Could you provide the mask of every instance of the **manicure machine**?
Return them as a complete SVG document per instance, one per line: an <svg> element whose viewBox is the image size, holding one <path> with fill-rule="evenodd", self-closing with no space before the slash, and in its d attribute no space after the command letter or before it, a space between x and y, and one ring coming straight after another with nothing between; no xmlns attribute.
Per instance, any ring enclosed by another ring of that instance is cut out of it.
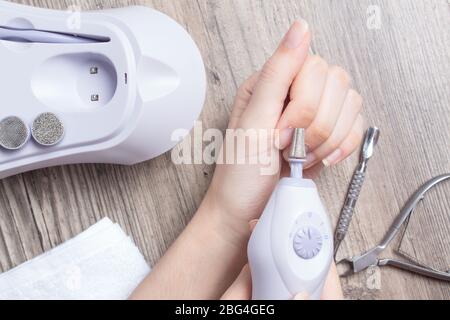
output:
<svg viewBox="0 0 450 320"><path fill-rule="evenodd" d="M146 7L135 7L76 13L29 7L0 0L0 89L2 100L0 111L0 178L35 169L58 165L77 163L110 163L130 165L151 159L171 149L178 141L171 139L175 129L191 129L203 106L206 89L205 69L198 49L188 33L174 21L163 14Z"/></svg>
<svg viewBox="0 0 450 320"><path fill-rule="evenodd" d="M316 186L312 180L303 179L302 169L303 163L306 159L306 150L303 129L296 129L289 159L291 166L291 177L282 179L273 193L251 237L248 248L248 255L252 276L253 289L252 298L256 300L290 300L300 293L308 293L311 299L320 299L321 294L332 262L333 252L333 240L330 221L318 194Z"/></svg>

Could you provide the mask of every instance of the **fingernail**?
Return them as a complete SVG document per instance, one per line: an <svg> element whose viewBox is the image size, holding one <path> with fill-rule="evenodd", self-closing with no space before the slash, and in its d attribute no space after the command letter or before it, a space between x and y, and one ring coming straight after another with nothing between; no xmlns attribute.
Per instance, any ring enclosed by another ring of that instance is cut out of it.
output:
<svg viewBox="0 0 450 320"><path fill-rule="evenodd" d="M307 32L309 27L307 22L304 20L296 20L289 30L284 39L284 46L288 48L289 49L294 49L300 46Z"/></svg>
<svg viewBox="0 0 450 320"><path fill-rule="evenodd" d="M280 133L279 150L283 150L288 147L291 141L293 135L294 129L292 128L288 128L286 129L282 129Z"/></svg>
<svg viewBox="0 0 450 320"><path fill-rule="evenodd" d="M337 149L330 155L325 159L322 161L325 167L329 167L338 163L338 162L341 158L342 154L342 151L339 149Z"/></svg>
<svg viewBox="0 0 450 320"><path fill-rule="evenodd" d="M312 164L316 162L317 158L315 154L313 153L307 153L306 160L304 164L304 167L307 168L311 166Z"/></svg>

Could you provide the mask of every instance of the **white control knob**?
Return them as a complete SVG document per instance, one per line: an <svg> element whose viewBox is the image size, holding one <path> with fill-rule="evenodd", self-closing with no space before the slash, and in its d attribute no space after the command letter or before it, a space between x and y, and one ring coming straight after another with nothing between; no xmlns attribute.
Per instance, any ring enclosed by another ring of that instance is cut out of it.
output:
<svg viewBox="0 0 450 320"><path fill-rule="evenodd" d="M321 232L311 226L307 226L309 227L304 227L298 230L294 237L293 244L294 250L297 255L301 258L307 260L311 259L318 255L322 248L323 242L323 238Z"/></svg>

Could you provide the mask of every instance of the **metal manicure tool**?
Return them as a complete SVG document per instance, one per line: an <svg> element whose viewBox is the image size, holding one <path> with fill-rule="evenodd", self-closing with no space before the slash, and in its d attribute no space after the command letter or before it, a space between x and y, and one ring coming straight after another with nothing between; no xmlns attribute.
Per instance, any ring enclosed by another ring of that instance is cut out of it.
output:
<svg viewBox="0 0 450 320"><path fill-rule="evenodd" d="M426 193L439 184L450 179L450 174L446 174L434 178L426 183L417 191L413 195L407 202L383 239L379 245L360 256L343 260L338 263L339 266L346 265L347 269L341 276L348 276L362 271L372 266L392 266L407 271L415 273L432 278L445 281L450 281L450 271L440 271L433 268L413 263L390 259L379 259L378 257L386 248L399 232L403 224L407 223L418 204L424 199Z"/></svg>
<svg viewBox="0 0 450 320"><path fill-rule="evenodd" d="M371 127L367 131L361 153L360 162L355 171L347 194L345 202L340 215L334 238L334 243L335 247L334 252L335 258L342 241L346 235L353 216L355 207L363 185L369 159L373 156L374 150L379 138L380 130L375 127Z"/></svg>

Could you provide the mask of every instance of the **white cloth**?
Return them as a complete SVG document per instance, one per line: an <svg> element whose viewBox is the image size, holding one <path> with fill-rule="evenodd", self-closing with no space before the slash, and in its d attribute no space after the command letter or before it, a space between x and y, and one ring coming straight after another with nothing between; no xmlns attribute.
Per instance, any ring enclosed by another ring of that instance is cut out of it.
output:
<svg viewBox="0 0 450 320"><path fill-rule="evenodd" d="M118 225L105 218L76 237L49 251L7 272L0 275L0 299L104 299L122 300L127 298L148 273L150 269L143 256L133 242Z"/></svg>

